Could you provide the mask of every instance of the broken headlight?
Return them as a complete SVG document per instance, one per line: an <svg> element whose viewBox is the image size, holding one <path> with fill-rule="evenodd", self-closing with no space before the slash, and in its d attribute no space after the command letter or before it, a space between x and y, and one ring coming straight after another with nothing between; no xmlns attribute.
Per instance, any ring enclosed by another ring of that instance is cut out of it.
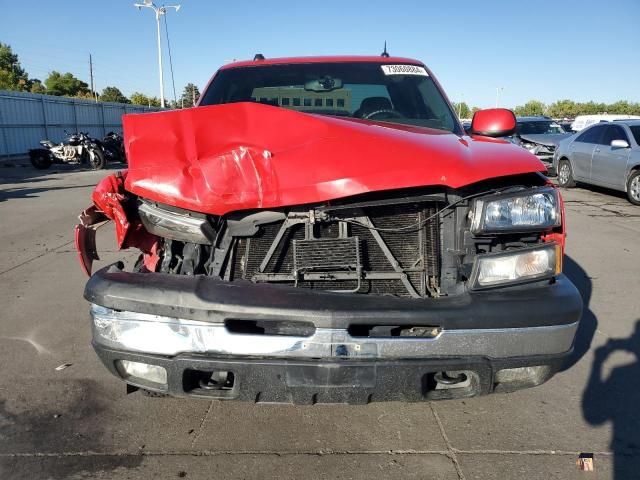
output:
<svg viewBox="0 0 640 480"><path fill-rule="evenodd" d="M146 229L151 233L161 237L179 241L200 244L211 244L215 233L207 220L206 215L170 207L160 205L141 199L139 203L138 212L141 220Z"/></svg>
<svg viewBox="0 0 640 480"><path fill-rule="evenodd" d="M561 225L561 212L559 196L555 188L548 187L532 190L525 190L515 193L495 195L483 197L476 200L472 210L471 229L474 234L517 232L548 230Z"/></svg>

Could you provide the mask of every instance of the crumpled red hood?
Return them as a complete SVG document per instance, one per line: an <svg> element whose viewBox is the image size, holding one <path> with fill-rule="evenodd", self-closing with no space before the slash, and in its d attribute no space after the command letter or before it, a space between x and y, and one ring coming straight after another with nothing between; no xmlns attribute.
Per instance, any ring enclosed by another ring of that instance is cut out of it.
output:
<svg viewBox="0 0 640 480"><path fill-rule="evenodd" d="M536 157L521 148L503 141L476 137L460 137L443 131L314 115L254 103L235 103L165 112L124 115L124 134L129 166L125 187L134 194L160 202L196 211L220 215L236 210L277 207L319 202L368 192L431 185L441 185L456 188L490 178L546 170Z"/></svg>

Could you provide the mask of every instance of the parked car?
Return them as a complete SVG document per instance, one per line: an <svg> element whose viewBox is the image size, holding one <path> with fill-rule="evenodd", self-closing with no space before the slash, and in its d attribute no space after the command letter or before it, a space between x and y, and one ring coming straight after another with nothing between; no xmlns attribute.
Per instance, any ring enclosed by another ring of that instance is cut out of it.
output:
<svg viewBox="0 0 640 480"><path fill-rule="evenodd" d="M582 130L591 125L602 122L607 122L617 120L636 119L640 119L640 116L633 115L615 114L598 114L596 115L580 115L575 118L571 125L571 127L574 132L578 132Z"/></svg>
<svg viewBox="0 0 640 480"><path fill-rule="evenodd" d="M640 205L640 120L623 120L614 122L598 123L587 128L562 142L555 153L554 162L558 172L558 182L560 186L567 188L574 187L579 182L597 185L621 191L626 192L630 202L636 205Z"/></svg>
<svg viewBox="0 0 640 480"><path fill-rule="evenodd" d="M388 400L417 401L465 397L536 386L550 378L570 355L583 304L577 290L561 270L565 235L564 215L559 189L551 185L538 158L500 138L516 130L515 116L507 109L477 111L467 136L431 71L416 59L382 57L312 57L246 61L223 66L213 77L195 108L123 117L129 169L101 180L92 195L94 204L83 212L75 236L82 267L90 274L95 257L95 227L107 219L115 221L117 246L142 252L133 270L117 263L93 273L86 286L84 297L91 303L93 346L106 367L131 388L178 396L270 402L319 403L363 403Z"/></svg>
<svg viewBox="0 0 640 480"><path fill-rule="evenodd" d="M559 142L571 135L565 131L559 123L546 116L528 116L526 117L517 117L517 126L515 134L508 138L514 143L526 149L535 155L546 165L549 176L555 175L555 171L553 167L553 154Z"/></svg>
<svg viewBox="0 0 640 480"><path fill-rule="evenodd" d="M565 133L569 133L571 134L575 133L572 129L572 124L573 122L569 120L563 120L558 122L561 127Z"/></svg>

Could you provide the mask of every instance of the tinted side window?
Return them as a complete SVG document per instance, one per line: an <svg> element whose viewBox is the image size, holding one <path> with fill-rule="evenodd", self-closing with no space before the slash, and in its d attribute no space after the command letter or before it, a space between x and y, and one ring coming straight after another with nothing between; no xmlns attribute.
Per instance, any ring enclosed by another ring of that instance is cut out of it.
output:
<svg viewBox="0 0 640 480"><path fill-rule="evenodd" d="M603 126L597 126L590 128L576 138L576 142L589 143L595 144L600 142L599 141L602 136L603 131L605 127Z"/></svg>
<svg viewBox="0 0 640 480"><path fill-rule="evenodd" d="M622 127L615 125L608 126L604 135L601 144L609 146L613 140L623 140L629 143L627 136Z"/></svg>

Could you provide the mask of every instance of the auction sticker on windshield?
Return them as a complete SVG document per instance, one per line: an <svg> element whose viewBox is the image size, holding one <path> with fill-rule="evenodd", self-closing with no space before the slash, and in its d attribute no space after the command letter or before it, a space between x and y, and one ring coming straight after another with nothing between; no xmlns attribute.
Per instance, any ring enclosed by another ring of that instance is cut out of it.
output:
<svg viewBox="0 0 640 480"><path fill-rule="evenodd" d="M412 75L429 76L425 68L421 66L411 65L381 65L382 70L385 75Z"/></svg>

